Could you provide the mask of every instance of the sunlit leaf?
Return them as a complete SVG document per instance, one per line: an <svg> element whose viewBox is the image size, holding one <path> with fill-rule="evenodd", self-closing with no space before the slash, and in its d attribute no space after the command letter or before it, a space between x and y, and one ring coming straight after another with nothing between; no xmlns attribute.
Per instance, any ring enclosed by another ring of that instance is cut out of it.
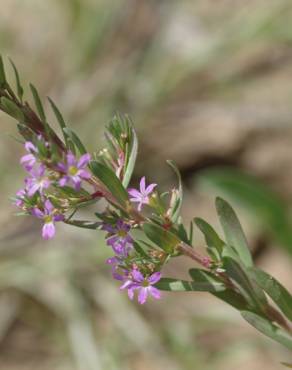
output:
<svg viewBox="0 0 292 370"><path fill-rule="evenodd" d="M22 102L24 91L24 90L21 84L19 74L17 69L15 65L11 59L9 59L11 64L14 71L16 83L17 93L18 97Z"/></svg>
<svg viewBox="0 0 292 370"><path fill-rule="evenodd" d="M225 286L225 290L223 291L212 292L213 295L234 307L237 309L242 310L246 309L248 307L245 299L238 293L230 289ZM222 284L222 281L212 273L208 271L196 268L189 269L189 273L193 280L198 283L199 282L204 283L202 282L215 284L220 283Z"/></svg>
<svg viewBox="0 0 292 370"><path fill-rule="evenodd" d="M199 181L205 188L208 184L225 195L230 197L249 211L251 217L266 230L272 234L286 250L292 253L292 221L290 217L286 203L275 193L271 190L266 185L255 178L246 174L240 172L234 169L221 168L204 171L199 177Z"/></svg>
<svg viewBox="0 0 292 370"><path fill-rule="evenodd" d="M285 287L282 286L277 280L267 273L259 269L253 268L251 272L259 286L267 293L286 316L290 320L292 321L292 297Z"/></svg>
<svg viewBox="0 0 292 370"><path fill-rule="evenodd" d="M2 108L6 113L20 122L24 122L25 118L23 113L19 107L12 101L9 99L5 97L1 97L0 102Z"/></svg>
<svg viewBox="0 0 292 370"><path fill-rule="evenodd" d="M253 308L260 312L264 311L267 305L267 300L261 288L252 280L244 266L240 264L240 263L229 256L226 256L225 250L228 254L228 249L224 249L223 254L223 267L226 271L227 275L235 281L238 288L250 305Z"/></svg>
<svg viewBox="0 0 292 370"><path fill-rule="evenodd" d="M125 206L127 201L128 201L128 194L121 182L117 177L115 173L109 168L103 164L96 161L92 161L90 164L90 168L95 176L101 181L114 196L119 202L121 205Z"/></svg>
<svg viewBox="0 0 292 370"><path fill-rule="evenodd" d="M155 284L156 287L161 290L170 291L191 291L214 292L220 292L225 290L225 288L223 284L218 282L214 283L204 282L199 282L180 280L169 278L161 278L159 282Z"/></svg>
<svg viewBox="0 0 292 370"><path fill-rule="evenodd" d="M123 179L123 185L126 189L127 188L131 179L135 165L137 156L138 148L138 141L136 133L131 124L129 127L130 138L130 142L128 146L128 152L129 152L127 160L126 168Z"/></svg>
<svg viewBox="0 0 292 370"><path fill-rule="evenodd" d="M223 247L225 244L220 238L216 232L211 225L210 226L207 222L200 218L195 218L194 221L198 227L204 235L208 247L207 249L213 258L215 258L218 262L220 259L220 255L221 257Z"/></svg>
<svg viewBox="0 0 292 370"><path fill-rule="evenodd" d="M222 226L225 236L228 247L233 247L237 252L242 262L245 266L249 267L253 266L253 263L250 251L243 231L239 221L234 211L230 205L224 200L218 197L216 200L216 207L220 222Z"/></svg>
<svg viewBox="0 0 292 370"><path fill-rule="evenodd" d="M252 312L246 311L242 311L241 314L243 318L259 331L265 335L276 341L280 343L289 349L292 349L292 336L288 333L285 331L264 318Z"/></svg>

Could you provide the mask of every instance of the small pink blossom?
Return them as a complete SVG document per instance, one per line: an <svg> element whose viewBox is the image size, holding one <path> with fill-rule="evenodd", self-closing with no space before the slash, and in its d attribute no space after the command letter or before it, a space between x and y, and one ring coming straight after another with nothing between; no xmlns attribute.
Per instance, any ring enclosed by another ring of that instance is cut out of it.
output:
<svg viewBox="0 0 292 370"><path fill-rule="evenodd" d="M80 190L82 181L90 178L91 176L90 172L85 169L88 165L91 159L91 155L87 153L81 156L79 160L72 154L74 153L68 153L66 157L66 163L59 163L57 167L62 172L62 176L58 183L62 187L66 185L71 182L72 182L76 190Z"/></svg>
<svg viewBox="0 0 292 370"><path fill-rule="evenodd" d="M47 199L44 204L43 210L36 207L31 210L32 215L40 219L44 222L42 229L42 236L44 240L48 240L53 238L55 234L55 222L64 220L64 216L62 214L58 213L51 202Z"/></svg>
<svg viewBox="0 0 292 370"><path fill-rule="evenodd" d="M135 189L132 188L127 190L131 197L130 201L139 203L138 206L138 211L141 211L144 204L149 204L149 197L152 192L157 185L158 184L151 184L146 187L146 183L145 176L141 178L140 185L140 189L139 191Z"/></svg>
<svg viewBox="0 0 292 370"><path fill-rule="evenodd" d="M37 192L39 192L42 196L44 191L44 190L49 188L51 182L47 176L45 175L46 167L42 164L36 169L31 169L30 172L31 177L26 178L25 183L26 181L27 196L31 197Z"/></svg>
<svg viewBox="0 0 292 370"><path fill-rule="evenodd" d="M159 290L152 285L156 284L160 280L161 276L161 272L156 272L148 277L144 277L142 273L137 269L133 269L129 275L129 276L124 282L120 289L128 289L128 295L131 300L134 298L134 294L135 290L138 290L138 301L141 305L145 303L149 295L156 299L161 299L161 294Z"/></svg>
<svg viewBox="0 0 292 370"><path fill-rule="evenodd" d="M25 155L21 157L20 162L23 167L29 172L30 172L37 161L36 155L38 152L38 151L35 145L31 142L27 141L24 146L28 154Z"/></svg>

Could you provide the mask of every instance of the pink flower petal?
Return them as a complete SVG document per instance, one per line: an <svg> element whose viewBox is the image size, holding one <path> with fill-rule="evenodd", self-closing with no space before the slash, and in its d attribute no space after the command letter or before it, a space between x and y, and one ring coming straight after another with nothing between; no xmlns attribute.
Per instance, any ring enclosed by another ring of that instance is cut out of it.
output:
<svg viewBox="0 0 292 370"><path fill-rule="evenodd" d="M144 281L144 277L142 273L138 270L137 269L133 269L132 274L134 280L138 282L142 282Z"/></svg>
<svg viewBox="0 0 292 370"><path fill-rule="evenodd" d="M35 207L35 209L34 207L31 211L31 214L36 217L42 219L44 216L44 212L39 209Z"/></svg>
<svg viewBox="0 0 292 370"><path fill-rule="evenodd" d="M140 304L144 304L146 302L148 295L148 289L144 287L141 287L138 296L138 301Z"/></svg>
<svg viewBox="0 0 292 370"><path fill-rule="evenodd" d="M147 288L149 289L148 290L152 297L154 297L156 299L160 299L161 297L161 292L156 288L152 286Z"/></svg>
<svg viewBox="0 0 292 370"><path fill-rule="evenodd" d="M54 222L49 222L51 223L46 223L43 225L42 232L42 236L44 240L48 240L53 238L55 234L55 227L53 223Z"/></svg>
<svg viewBox="0 0 292 370"><path fill-rule="evenodd" d="M67 161L67 164L70 166L75 166L76 164L76 159L74 155L72 154L74 153L69 152L71 153L68 153L66 157Z"/></svg>
<svg viewBox="0 0 292 370"><path fill-rule="evenodd" d="M28 141L29 142L26 142L24 146L26 147L24 148L28 151L37 152L37 149L33 143Z"/></svg>
<svg viewBox="0 0 292 370"><path fill-rule="evenodd" d="M141 178L140 183L140 192L143 193L145 192L146 182L145 176Z"/></svg>
<svg viewBox="0 0 292 370"><path fill-rule="evenodd" d="M146 188L145 193L147 195L148 195L153 192L154 188L158 185L156 184L151 184Z"/></svg>
<svg viewBox="0 0 292 370"><path fill-rule="evenodd" d="M83 179L90 179L91 177L91 175L89 171L81 169L81 170L78 171L78 176L79 176Z"/></svg>
<svg viewBox="0 0 292 370"><path fill-rule="evenodd" d="M62 177L59 181L59 185L62 187L63 187L69 182L69 178L66 176Z"/></svg>
<svg viewBox="0 0 292 370"><path fill-rule="evenodd" d="M131 188L127 190L129 191L128 192L132 197L137 198L141 199L139 198L141 198L141 194L138 190Z"/></svg>
<svg viewBox="0 0 292 370"><path fill-rule="evenodd" d="M147 279L150 284L154 284L158 282L161 278L161 274L160 272L156 272L154 273Z"/></svg>
<svg viewBox="0 0 292 370"><path fill-rule="evenodd" d="M22 156L20 160L20 162L22 165L26 163L31 163L33 162L34 164L36 160L33 154L25 154L27 155Z"/></svg>
<svg viewBox="0 0 292 370"><path fill-rule="evenodd" d="M87 154L82 155L79 160L77 166L77 168L81 169L82 168L83 168L88 165L89 161L90 163L91 158L90 154L86 153Z"/></svg>
<svg viewBox="0 0 292 370"><path fill-rule="evenodd" d="M52 212L54 209L54 207L50 200L47 199L45 202L45 210L47 213L48 214L52 213Z"/></svg>
<svg viewBox="0 0 292 370"><path fill-rule="evenodd" d="M130 289L132 288L128 289L128 296L130 300L133 300L134 296L134 289Z"/></svg>
<svg viewBox="0 0 292 370"><path fill-rule="evenodd" d="M34 184L30 186L27 193L29 197L32 197L40 188L40 184L38 183L34 183Z"/></svg>

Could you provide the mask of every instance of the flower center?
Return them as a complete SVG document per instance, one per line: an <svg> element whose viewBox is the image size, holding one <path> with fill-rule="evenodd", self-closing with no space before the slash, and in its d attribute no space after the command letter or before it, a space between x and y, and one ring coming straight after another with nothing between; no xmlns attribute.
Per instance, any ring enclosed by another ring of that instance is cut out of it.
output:
<svg viewBox="0 0 292 370"><path fill-rule="evenodd" d="M127 232L124 230L119 230L117 233L117 235L121 238L125 238L127 236Z"/></svg>
<svg viewBox="0 0 292 370"><path fill-rule="evenodd" d="M70 166L68 170L68 173L72 176L76 175L78 171L78 168L75 166Z"/></svg>
<svg viewBox="0 0 292 370"><path fill-rule="evenodd" d="M52 221L52 216L51 215L48 215L44 216L44 220L43 218L44 222L45 223L51 223Z"/></svg>
<svg viewBox="0 0 292 370"><path fill-rule="evenodd" d="M148 287L149 286L149 282L145 279L142 283L141 285L144 287Z"/></svg>

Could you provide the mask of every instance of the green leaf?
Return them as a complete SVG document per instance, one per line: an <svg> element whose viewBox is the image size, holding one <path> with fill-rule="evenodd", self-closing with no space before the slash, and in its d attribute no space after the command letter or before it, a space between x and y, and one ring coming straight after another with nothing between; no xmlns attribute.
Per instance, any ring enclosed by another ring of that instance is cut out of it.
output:
<svg viewBox="0 0 292 370"><path fill-rule="evenodd" d="M5 87L5 86L7 83L6 78L4 65L2 56L0 54L0 87Z"/></svg>
<svg viewBox="0 0 292 370"><path fill-rule="evenodd" d="M37 90L34 86L35 85L31 84L29 85L34 99L35 105L37 109L39 116L42 122L44 123L46 122L46 118L43 106Z"/></svg>
<svg viewBox="0 0 292 370"><path fill-rule="evenodd" d="M246 239L239 221L234 211L230 205L224 200L220 198L216 198L216 207L220 222L222 226L225 236L228 247L233 247L237 252L243 264L247 267L252 267L253 263L251 255Z"/></svg>
<svg viewBox="0 0 292 370"><path fill-rule="evenodd" d="M216 259L214 260L220 261L220 255L221 257L223 247L225 244L220 238L216 232L211 225L210 226L207 222L200 218L195 218L194 221L198 227L204 235L208 247L207 249L212 257Z"/></svg>
<svg viewBox="0 0 292 370"><path fill-rule="evenodd" d="M186 243L187 244L191 244L186 230L182 222L179 222L178 227L176 233L180 239Z"/></svg>
<svg viewBox="0 0 292 370"><path fill-rule="evenodd" d="M226 256L228 249L223 249L223 267L226 271L226 273L233 281L237 283L237 286L242 294L250 305L251 308L255 309L260 312L264 312L266 308L268 303L265 295L261 288L254 282L248 272L243 265L229 256Z"/></svg>
<svg viewBox="0 0 292 370"><path fill-rule="evenodd" d="M55 116L63 134L64 139L66 147L67 148L73 152L75 155L75 148L73 143L69 135L65 132L66 125L65 121L60 111L56 105L51 98L48 97L49 102L55 115Z"/></svg>
<svg viewBox="0 0 292 370"><path fill-rule="evenodd" d="M255 268L250 272L253 274L254 278L259 286L268 294L275 303L286 316L292 322L292 297L285 287L282 286L277 280L267 273L259 269Z"/></svg>
<svg viewBox="0 0 292 370"><path fill-rule="evenodd" d="M182 204L183 196L183 192L182 181L181 177L180 172L174 161L170 160L167 160L167 164L172 168L177 176L179 185L177 195L176 193L176 198L173 205L172 206L171 215L170 217L171 219L174 223L177 222L178 217L179 217Z"/></svg>
<svg viewBox="0 0 292 370"><path fill-rule="evenodd" d="M87 151L85 147L79 138L72 129L66 127L65 126L64 131L76 146L80 154L82 155L87 153Z"/></svg>
<svg viewBox="0 0 292 370"><path fill-rule="evenodd" d="M63 221L67 224L72 225L76 227L88 229L95 230L99 227L100 223L98 222L89 221L73 220L67 220Z"/></svg>
<svg viewBox="0 0 292 370"><path fill-rule="evenodd" d="M16 67L12 60L9 57L9 60L11 64L14 71L16 83L17 93L18 97L22 103L24 91L22 86L20 80L17 68Z"/></svg>
<svg viewBox="0 0 292 370"><path fill-rule="evenodd" d="M199 182L204 189L209 185L216 190L226 195L242 206L249 212L250 216L255 221L266 231L270 232L284 249L292 253L292 224L291 219L287 205L280 197L263 183L255 178L234 169L226 168L220 168L203 171L199 178Z"/></svg>
<svg viewBox="0 0 292 370"><path fill-rule="evenodd" d="M118 201L122 206L126 206L126 205L128 201L128 194L121 182L117 177L115 173L109 168L103 164L96 161L92 161L90 164L90 168L94 175L102 182Z"/></svg>
<svg viewBox="0 0 292 370"><path fill-rule="evenodd" d="M156 224L148 223L144 223L143 228L144 231L147 237L158 246L162 249L171 254L175 251L175 248L179 245L180 241L180 239L175 235L169 231Z"/></svg>
<svg viewBox="0 0 292 370"><path fill-rule="evenodd" d="M134 248L138 254L142 257L147 258L145 259L149 260L149 256L148 255L144 250L143 248L138 242L134 241L133 244Z"/></svg>
<svg viewBox="0 0 292 370"><path fill-rule="evenodd" d="M225 286L225 291L212 292L213 295L234 307L239 310L243 310L247 308L247 303L243 296L236 292L230 289ZM193 268L188 271L190 275L195 282L201 282L201 283L205 282L213 284L222 283L220 279L210 272L197 268Z"/></svg>
<svg viewBox="0 0 292 370"><path fill-rule="evenodd" d="M198 282L189 281L173 279L171 278L161 278L159 282L155 284L155 288L156 287L161 290L168 291L194 291L211 292L211 293L215 292L219 292L225 290L225 288L223 284L222 283L218 283Z"/></svg>
<svg viewBox="0 0 292 370"><path fill-rule="evenodd" d="M122 182L124 187L127 188L130 182L134 169L136 161L138 150L138 141L136 133L134 129L130 123L129 124L129 128L130 136L131 136L129 145L128 150L129 151L127 163L126 168Z"/></svg>
<svg viewBox="0 0 292 370"><path fill-rule="evenodd" d="M265 335L278 342L283 345L289 349L292 349L292 336L288 333L264 318L252 312L246 311L242 311L241 314L244 319L251 325L257 329L259 331Z"/></svg>
<svg viewBox="0 0 292 370"><path fill-rule="evenodd" d="M6 113L20 122L24 122L25 118L23 113L19 107L12 101L9 99L5 97L1 97L0 102L1 105L3 109Z"/></svg>

